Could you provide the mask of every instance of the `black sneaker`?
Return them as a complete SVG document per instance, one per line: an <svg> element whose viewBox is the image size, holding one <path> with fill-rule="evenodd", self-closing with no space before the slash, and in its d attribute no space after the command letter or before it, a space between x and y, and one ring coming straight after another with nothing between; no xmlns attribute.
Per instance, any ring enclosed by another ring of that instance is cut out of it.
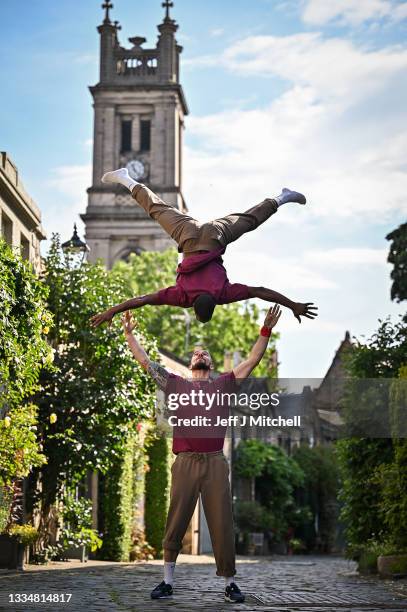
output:
<svg viewBox="0 0 407 612"><path fill-rule="evenodd" d="M236 603L243 603L245 599L245 597L241 592L237 585L233 582L230 585L226 586L225 593L225 601Z"/></svg>
<svg viewBox="0 0 407 612"><path fill-rule="evenodd" d="M155 587L151 593L151 598L154 599L159 599L168 598L172 597L173 591L172 586L163 581L156 587Z"/></svg>

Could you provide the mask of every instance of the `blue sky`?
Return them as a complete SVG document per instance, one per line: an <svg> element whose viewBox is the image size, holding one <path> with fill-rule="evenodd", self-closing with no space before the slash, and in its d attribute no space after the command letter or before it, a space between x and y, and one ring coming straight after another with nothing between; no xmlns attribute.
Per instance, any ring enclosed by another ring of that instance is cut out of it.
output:
<svg viewBox="0 0 407 612"><path fill-rule="evenodd" d="M191 213L203 220L252 205L287 185L306 192L309 206L286 205L266 225L229 247L225 259L231 280L272 287L297 301L316 301L321 311L317 321L298 324L287 310L281 320L279 350L282 377L318 377L324 374L347 328L355 336L373 333L379 318L406 310L389 300L390 280L385 235L406 219L407 81L407 3L390 0L221 0L176 0L172 13L179 25L178 42L183 45L181 75L190 111L186 121L184 167L184 191ZM90 183L92 124L93 118L89 86L98 82L98 25L102 20L101 1L53 0L18 3L13 0L1 0L0 72L3 89L0 129L1 150L7 150L19 168L25 187L43 210L43 222L49 236L54 230L69 238L73 223L86 208L86 189ZM111 15L121 23L120 40L123 45L131 35L145 35L148 46L154 46L163 12L159 0L116 0Z"/></svg>

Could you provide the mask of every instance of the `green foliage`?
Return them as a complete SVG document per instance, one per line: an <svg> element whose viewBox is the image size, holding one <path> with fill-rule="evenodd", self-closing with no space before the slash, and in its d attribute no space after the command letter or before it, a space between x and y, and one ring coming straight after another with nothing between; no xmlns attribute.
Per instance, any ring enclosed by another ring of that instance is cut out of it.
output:
<svg viewBox="0 0 407 612"><path fill-rule="evenodd" d="M52 317L45 307L46 289L37 279L29 263L25 261L6 244L3 239L0 239L0 295L2 307L0 314L0 383L1 387L0 402L0 413L9 408L19 406L23 400L34 392L38 387L38 378L40 370L49 358L50 352L46 340L46 332L52 321Z"/></svg>
<svg viewBox="0 0 407 612"><path fill-rule="evenodd" d="M238 528L243 532L261 532L271 530L273 527L274 522L272 513L263 506L258 501L238 501L235 505L235 517Z"/></svg>
<svg viewBox="0 0 407 612"><path fill-rule="evenodd" d="M13 489L10 487L0 486L0 534L4 532L9 522L10 510L13 498Z"/></svg>
<svg viewBox="0 0 407 612"><path fill-rule="evenodd" d="M388 258L388 262L394 265L391 274L392 283L391 292L391 299L400 302L407 299L407 223L404 223L386 236L387 240L391 241Z"/></svg>
<svg viewBox="0 0 407 612"><path fill-rule="evenodd" d="M234 466L236 473L242 477L256 479L256 494L257 500L270 514L271 527L277 540L282 538L290 527L294 526L303 519L304 511L307 515L307 509L296 507L294 496L295 488L303 484L304 476L302 470L294 460L286 455L284 451L278 447L255 439L240 442L236 450L236 458Z"/></svg>
<svg viewBox="0 0 407 612"><path fill-rule="evenodd" d="M340 515L346 529L347 542L351 545L363 544L372 537L381 537L383 526L379 511L379 506L381 491L374 474L378 467L383 463L391 463L392 453L391 443L385 439L367 439L351 438L338 441L336 446L341 475L341 486L339 494L339 498L343 504Z"/></svg>
<svg viewBox="0 0 407 612"><path fill-rule="evenodd" d="M391 544L407 552L407 534L406 530L407 520L407 438L393 438L394 457L391 464L380 465L375 474L377 482L381 489L381 494L378 506L378 510ZM407 366L400 369L400 378L393 381L390 392L390 410L392 415L393 433L399 433L401 427L405 426L407 399Z"/></svg>
<svg viewBox="0 0 407 612"><path fill-rule="evenodd" d="M10 486L13 480L19 478L26 477L34 466L40 466L46 462L46 458L41 451L41 447L37 439L37 407L30 403L9 409L6 419L0 420L0 486Z"/></svg>
<svg viewBox="0 0 407 612"><path fill-rule="evenodd" d="M162 552L162 541L164 533L168 503L168 496L169 474L168 464L169 460L169 447L168 440L163 436L157 435L150 443L148 447L148 470L146 474L145 491L145 533L148 543L155 549L157 556L161 556Z"/></svg>
<svg viewBox="0 0 407 612"><path fill-rule="evenodd" d="M64 550L71 547L75 547L84 546L92 552L96 552L102 545L102 539L100 538L95 530L88 528L81 528L77 530L62 529L59 542Z"/></svg>
<svg viewBox="0 0 407 612"><path fill-rule="evenodd" d="M49 335L55 354L55 369L42 379L42 393L38 399L41 413L41 433L44 440L44 450L49 459L49 468L43 472L48 497L47 502L52 504L58 490L66 479L72 485L81 480L89 469L105 473L114 466L117 471L133 420L151 416L154 405L154 386L147 374L136 365L124 340L119 322L111 328L93 328L88 324L91 315L118 301L122 291L120 282L100 265L85 264L78 268L69 267L62 256L58 237L54 236L46 262L45 284L49 289L49 307L54 316L54 327ZM139 333L146 349L154 358L156 345L144 333L143 317L139 319ZM58 419L53 424L49 418L54 413Z"/></svg>
<svg viewBox="0 0 407 612"><path fill-rule="evenodd" d="M38 538L38 530L32 526L27 524L22 525L12 525L8 532L17 538L19 542L26 546L33 544Z"/></svg>
<svg viewBox="0 0 407 612"><path fill-rule="evenodd" d="M395 450L399 445L396 439L352 437L337 442L337 450L341 476L341 485L340 498L343 503L341 516L346 528L347 541L351 548L366 546L366 542L374 539L380 542L397 537L397 516L399 512L406 512L406 487L399 470L403 468L403 458L399 467L395 458ZM347 362L347 369L353 379L374 378L396 378L399 370L405 363L407 351L407 335L406 322L400 319L395 325L388 319L380 322L379 328L373 336L364 342L356 342ZM345 399L344 414L347 421L354 424L360 414L360 403L364 401L367 407L369 401L380 410L380 402L369 394L361 398L360 394L353 396L351 390L355 387L352 379ZM390 413L393 428L398 419L399 408L393 403ZM389 401L386 396L382 401ZM402 388L399 384L398 391Z"/></svg>
<svg viewBox="0 0 407 612"><path fill-rule="evenodd" d="M309 550L313 550L318 546L319 550L329 552L333 548L335 541L337 514L337 497L339 485L339 475L336 455L333 446L317 446L312 448L305 446L301 446L295 449L292 456L304 473L304 482L296 491L296 499L300 506L309 508L310 514L304 522L297 525L296 533L306 545ZM315 520L318 516L318 535L315 531Z"/></svg>
<svg viewBox="0 0 407 612"><path fill-rule="evenodd" d="M132 543L131 536L133 518L134 496L134 457L138 438L136 431L130 431L127 438L126 443L115 457L107 474L102 478L100 491L103 520L103 543L100 553L100 558L117 561L128 561Z"/></svg>
<svg viewBox="0 0 407 612"><path fill-rule="evenodd" d="M240 351L242 355L248 354L258 334L260 310L254 303L247 302L218 306L215 310L212 320L204 325L196 321L193 310L164 306L147 306L137 311L137 320L142 312L145 318L147 331L158 340L161 347L187 359L194 346L201 345L208 347L217 369L222 370L225 350ZM162 288L175 284L177 261L177 253L174 248L163 253L149 252L130 256L129 263L117 262L112 272L122 284L122 301L131 297L154 292ZM270 375L270 365L265 358L255 371L256 376ZM187 326L189 330L188 339L186 332ZM273 335L274 340L279 336Z"/></svg>
<svg viewBox="0 0 407 612"><path fill-rule="evenodd" d="M30 264L25 261L0 238L0 296L2 305L0 316L0 486L10 486L14 479L27 476L33 466L41 465L45 460L40 448L36 433L37 421L37 410L33 404L25 402L38 388L38 380L41 369L50 363L50 350L45 337L53 320L45 305L47 291L36 277Z"/></svg>
<svg viewBox="0 0 407 612"><path fill-rule="evenodd" d="M260 476L264 470L270 454L270 446L263 443L262 441L254 439L240 442L236 450L236 454L234 466L234 470L237 475L244 478L254 478Z"/></svg>
<svg viewBox="0 0 407 612"><path fill-rule="evenodd" d="M71 529L90 528L92 523L92 501L85 497L77 499L72 495L66 495L63 500L63 506L62 515L64 523L67 523Z"/></svg>
<svg viewBox="0 0 407 612"><path fill-rule="evenodd" d="M399 370L405 363L407 352L407 326L402 317L394 324L389 317L384 320L379 320L379 328L371 337L363 341L359 340L355 340L352 351L347 352L346 367L347 371L350 376L357 379L390 378L397 378Z"/></svg>

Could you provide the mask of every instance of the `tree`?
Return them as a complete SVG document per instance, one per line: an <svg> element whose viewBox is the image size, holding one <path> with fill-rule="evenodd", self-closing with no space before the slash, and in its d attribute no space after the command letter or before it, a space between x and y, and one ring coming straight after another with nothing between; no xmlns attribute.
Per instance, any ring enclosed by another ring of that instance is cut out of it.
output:
<svg viewBox="0 0 407 612"><path fill-rule="evenodd" d="M294 489L303 483L304 475L300 466L279 447L254 439L240 441L236 451L234 466L235 474L241 477L251 479L252 483L252 498L250 502L237 505L240 524L250 523L250 513L253 513L253 529L258 518L254 516L258 511L266 522L268 521L276 539L280 539L287 533L288 527L294 527L303 510L296 508L294 498Z"/></svg>
<svg viewBox="0 0 407 612"><path fill-rule="evenodd" d="M348 543L353 547L361 546L373 537L380 539L386 536L380 510L382 490L375 473L392 464L394 454L392 438L386 437L364 437L361 432L357 437L353 436L339 441L336 446L341 474L341 488L339 496L343 503L341 517L345 524ZM388 319L381 321L377 332L363 342L357 340L347 359L346 368L351 378L349 382L350 392L346 393L343 410L345 418L352 428L364 414L363 405L371 407L376 393L373 384L366 385L366 394L360 392L360 385L354 383L362 379L397 378L399 369L405 362L407 351L407 330L402 319L393 324ZM365 395L370 396L369 402L365 401Z"/></svg>
<svg viewBox="0 0 407 612"><path fill-rule="evenodd" d="M58 236L54 236L49 253L45 260L44 289L49 290L48 306L54 317L54 326L48 336L53 349L55 368L41 377L42 389L37 399L40 407L40 433L48 463L41 472L42 488L39 499L34 498L33 503L42 503L45 532L48 511L58 496L63 485L73 487L83 479L89 469L105 474L113 472L118 476L125 468L128 445L132 440L132 432L141 418L150 418L154 409L155 388L150 378L135 362L123 338L119 320L113 326L94 329L88 323L92 314L118 300L121 289L116 279L100 265L85 264L75 268L67 264L61 253ZM156 353L156 345L144 332L143 318L139 317L139 332L143 337L143 343L153 357ZM131 521L131 516L124 517L117 504L113 511L117 521L124 520ZM111 544L111 549L122 550L120 545ZM129 531L124 528L114 533L125 534Z"/></svg>
<svg viewBox="0 0 407 612"><path fill-rule="evenodd" d="M309 447L302 445L294 450L293 457L304 473L304 481L296 490L296 500L299 506L310 508L310 516L296 527L296 535L305 542L307 549L312 550L317 549L330 553L335 544L337 513L337 496L339 484L339 478L337 460L333 446L319 446Z"/></svg>
<svg viewBox="0 0 407 612"><path fill-rule="evenodd" d="M388 257L388 262L394 265L391 274L391 278L393 281L391 289L391 299L400 302L407 299L407 223L404 223L385 237L391 242Z"/></svg>
<svg viewBox="0 0 407 612"><path fill-rule="evenodd" d="M137 318L142 317L146 324L147 331L158 340L159 346L173 352L178 356L187 359L194 346L201 345L208 346L217 369L222 370L225 350L240 351L243 356L249 352L258 334L260 310L255 303L234 303L216 308L212 320L204 325L197 322L191 309L184 309L167 306L147 306L137 311ZM177 266L177 253L174 248L162 253L152 252L144 252L140 255L131 255L129 262L117 262L112 270L122 288L121 302L133 296L154 292L175 283L175 270ZM271 371L270 365L265 358L255 371L256 376L270 375ZM273 334L274 342L279 334Z"/></svg>

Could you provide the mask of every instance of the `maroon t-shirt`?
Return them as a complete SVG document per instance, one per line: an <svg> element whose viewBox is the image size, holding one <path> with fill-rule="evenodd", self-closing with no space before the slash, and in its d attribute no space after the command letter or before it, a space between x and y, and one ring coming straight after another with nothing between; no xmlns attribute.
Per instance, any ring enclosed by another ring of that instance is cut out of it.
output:
<svg viewBox="0 0 407 612"><path fill-rule="evenodd" d="M229 408L233 400L233 395L237 391L236 380L233 371L221 375L214 380L202 381L195 381L191 379L186 379L174 374L170 374L165 390L168 405L169 394L174 394L179 397L183 394L188 394L188 398L184 397L183 406L179 401L177 409L169 410L169 416L177 419L177 424L173 424L173 452L177 454L184 451L189 452L213 452L222 450L223 448L227 425L216 425L217 418L227 418L229 414ZM206 425L180 425L178 419L192 419L200 416L207 419ZM214 401L198 401L197 395L200 391L213 397ZM226 394L232 394L232 396L226 397Z"/></svg>
<svg viewBox="0 0 407 612"><path fill-rule="evenodd" d="M225 252L225 247L217 250L194 255L184 259L178 266L177 270L176 285L157 291L158 304L163 305L181 306L187 308L192 306L195 299L203 293L210 293L219 305L248 299L250 297L248 287L242 284L229 282L221 255Z"/></svg>

